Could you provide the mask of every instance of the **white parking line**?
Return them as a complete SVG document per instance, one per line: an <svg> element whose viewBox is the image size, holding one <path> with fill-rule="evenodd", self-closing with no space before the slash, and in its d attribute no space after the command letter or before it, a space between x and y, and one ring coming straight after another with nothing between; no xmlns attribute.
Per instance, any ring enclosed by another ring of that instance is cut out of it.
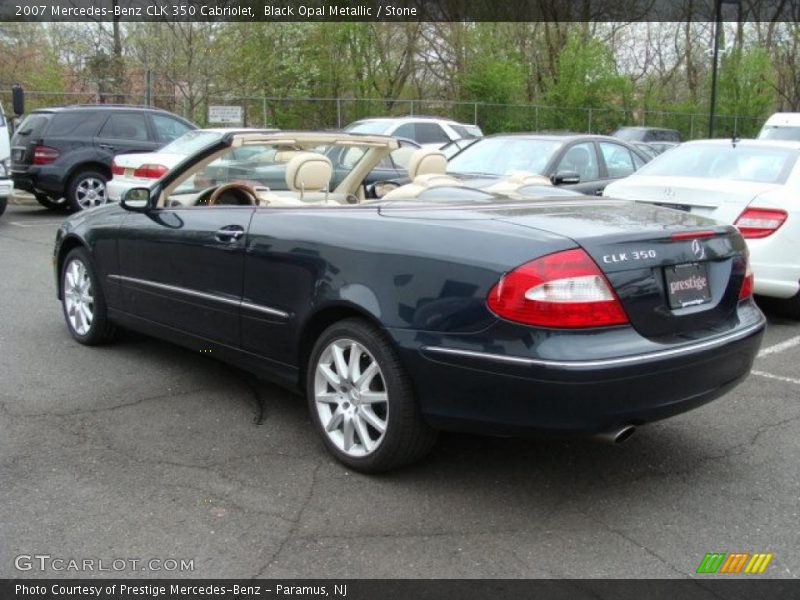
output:
<svg viewBox="0 0 800 600"><path fill-rule="evenodd" d="M769 355L782 352L793 347L800 345L800 336L796 336L785 341L763 349L758 353L757 357L760 358Z"/></svg>
<svg viewBox="0 0 800 600"><path fill-rule="evenodd" d="M60 224L63 220L53 220L49 221L44 221L33 223L24 223L13 221L9 221L9 224L25 228L37 227L50 226Z"/></svg>
<svg viewBox="0 0 800 600"><path fill-rule="evenodd" d="M751 371L751 374L754 375L776 380L793 384L800 385L800 379L787 377L776 375L770 373L759 371Z"/></svg>

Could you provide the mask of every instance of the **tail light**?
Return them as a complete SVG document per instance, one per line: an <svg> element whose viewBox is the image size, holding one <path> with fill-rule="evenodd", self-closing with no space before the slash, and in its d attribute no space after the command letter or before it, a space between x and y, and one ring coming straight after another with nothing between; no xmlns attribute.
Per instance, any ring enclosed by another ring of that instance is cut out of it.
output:
<svg viewBox="0 0 800 600"><path fill-rule="evenodd" d="M33 162L34 165L45 165L54 162L60 154L58 150L47 146L39 145L34 147Z"/></svg>
<svg viewBox="0 0 800 600"><path fill-rule="evenodd" d="M134 177L153 179L158 179L169 171L166 166L154 164L145 164L134 170Z"/></svg>
<svg viewBox="0 0 800 600"><path fill-rule="evenodd" d="M124 167L120 166L116 162L112 160L111 166L111 170L113 175L124 175L124 171L125 171Z"/></svg>
<svg viewBox="0 0 800 600"><path fill-rule="evenodd" d="M734 224L739 230L742 236L750 239L767 237L780 228L787 218L787 214L784 210L772 209L748 208L737 218Z"/></svg>
<svg viewBox="0 0 800 600"><path fill-rule="evenodd" d="M746 269L745 276L742 283L739 294L739 299L740 301L748 299L753 296L754 282L754 276L750 264L749 259L746 255L745 259Z"/></svg>
<svg viewBox="0 0 800 600"><path fill-rule="evenodd" d="M524 264L503 276L488 294L487 303L490 309L499 316L509 320L532 325L563 328L579 328L618 325L627 323L628 319L621 304L600 269L583 249L573 249L548 255Z"/></svg>

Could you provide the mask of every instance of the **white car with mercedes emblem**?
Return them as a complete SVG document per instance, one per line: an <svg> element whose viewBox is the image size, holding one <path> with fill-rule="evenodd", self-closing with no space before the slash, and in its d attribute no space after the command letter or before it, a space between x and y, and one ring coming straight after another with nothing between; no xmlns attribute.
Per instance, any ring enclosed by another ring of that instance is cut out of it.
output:
<svg viewBox="0 0 800 600"><path fill-rule="evenodd" d="M800 318L800 159L800 142L719 139L688 142L658 157L627 178L610 183L604 190L605 196L664 206L735 225L747 241L755 280L755 293L775 299L793 318ZM699 258L703 251L702 240L697 240L692 249Z"/></svg>

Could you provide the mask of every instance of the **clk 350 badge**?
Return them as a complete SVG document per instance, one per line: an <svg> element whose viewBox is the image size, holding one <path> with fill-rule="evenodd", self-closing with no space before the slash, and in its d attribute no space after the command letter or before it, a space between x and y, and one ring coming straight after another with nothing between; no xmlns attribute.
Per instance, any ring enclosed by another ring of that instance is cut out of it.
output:
<svg viewBox="0 0 800 600"><path fill-rule="evenodd" d="M614 254L604 255L602 259L604 263L609 264L625 262L631 260L645 260L657 258L657 251L650 249L649 250L633 251Z"/></svg>

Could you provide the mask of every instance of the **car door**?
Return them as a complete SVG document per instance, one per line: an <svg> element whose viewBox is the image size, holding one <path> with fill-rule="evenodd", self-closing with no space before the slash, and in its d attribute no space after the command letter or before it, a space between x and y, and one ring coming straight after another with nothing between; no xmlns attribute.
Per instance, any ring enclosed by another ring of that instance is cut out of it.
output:
<svg viewBox="0 0 800 600"><path fill-rule="evenodd" d="M600 195L606 183L602 178L600 163L596 147L594 141L579 141L566 146L557 160L551 175L557 176L564 173L577 173L580 178L580 182L573 184L561 184L560 187L589 195Z"/></svg>
<svg viewBox="0 0 800 600"><path fill-rule="evenodd" d="M239 318L246 238L253 212L253 206L218 205L161 208L142 213L128 213L122 227L119 238L120 273L112 278L121 285L123 310L141 318L229 346L240 346Z"/></svg>
<svg viewBox="0 0 800 600"><path fill-rule="evenodd" d="M155 140L149 128L146 116L143 112L130 112L112 110L104 124L96 136L95 143L110 164L114 155L135 152L150 152L156 150L161 144Z"/></svg>

